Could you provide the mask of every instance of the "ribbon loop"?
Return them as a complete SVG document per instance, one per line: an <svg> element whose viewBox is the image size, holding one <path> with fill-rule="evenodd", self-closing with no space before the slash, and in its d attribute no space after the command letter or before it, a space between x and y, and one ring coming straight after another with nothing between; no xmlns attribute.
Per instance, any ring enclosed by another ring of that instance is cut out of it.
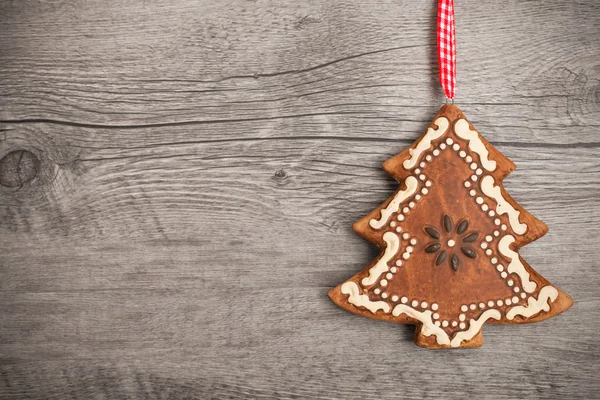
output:
<svg viewBox="0 0 600 400"><path fill-rule="evenodd" d="M454 9L454 0L439 0L438 5L437 38L438 59L439 67L439 76L440 82L445 94L448 99L454 99L456 83L456 49L455 32Z"/></svg>

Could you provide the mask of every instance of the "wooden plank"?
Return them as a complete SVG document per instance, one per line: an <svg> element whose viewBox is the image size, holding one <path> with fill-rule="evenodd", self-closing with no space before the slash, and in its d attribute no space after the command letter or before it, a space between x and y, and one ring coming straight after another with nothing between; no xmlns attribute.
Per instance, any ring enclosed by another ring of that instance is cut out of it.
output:
<svg viewBox="0 0 600 400"><path fill-rule="evenodd" d="M0 398L325 398L597 398L600 352L594 338L600 326L598 222L600 218L599 103L600 5L592 0L529 2L468 1L457 5L459 53L458 103L477 128L519 167L504 183L511 196L551 227L548 235L521 250L530 265L575 298L575 306L563 315L539 324L484 327L485 347L474 351L432 352L412 345L412 328L360 318L339 310L326 296L327 290L356 273L378 253L354 234L349 226L394 192L397 184L382 172L381 162L405 148L422 132L441 104L441 90L436 83L434 43L435 2L348 0L295 2L158 0L150 2L80 0L0 2L0 174L12 174L0 191ZM32 180L24 168L37 171Z"/></svg>

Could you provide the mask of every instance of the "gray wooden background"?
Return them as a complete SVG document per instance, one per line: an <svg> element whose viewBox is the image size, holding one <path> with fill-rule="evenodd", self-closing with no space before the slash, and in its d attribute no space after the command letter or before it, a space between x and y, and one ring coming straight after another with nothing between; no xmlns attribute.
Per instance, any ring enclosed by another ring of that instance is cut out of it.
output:
<svg viewBox="0 0 600 400"><path fill-rule="evenodd" d="M417 398L599 398L600 248L600 4L595 0L530 1L456 0L459 69L457 103L480 131L520 167L504 183L513 197L550 226L549 234L521 251L533 267L576 299L574 307L561 316L538 324L515 326L485 325L483 349L429 352L412 344L413 328L356 317L336 307L326 296L327 290L361 270L378 252L352 232L350 225L390 195L397 186L380 168L380 163L409 145L426 127L444 101L436 76L435 0L224 0L114 0L0 1L0 9L0 398L108 399L225 398L396 399Z"/></svg>

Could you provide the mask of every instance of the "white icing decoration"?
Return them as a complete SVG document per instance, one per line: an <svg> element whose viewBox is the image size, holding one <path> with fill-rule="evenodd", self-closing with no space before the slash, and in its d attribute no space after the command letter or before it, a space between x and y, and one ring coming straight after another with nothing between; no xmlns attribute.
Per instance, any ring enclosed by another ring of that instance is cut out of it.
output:
<svg viewBox="0 0 600 400"><path fill-rule="evenodd" d="M531 281L529 274L521 262L518 254L509 248L509 245L513 243L516 239L511 235L506 235L499 240L498 249L502 255L511 260L507 268L508 273L516 273L520 277L523 288L526 292L531 293L535 290L537 286L535 282Z"/></svg>
<svg viewBox="0 0 600 400"><path fill-rule="evenodd" d="M550 303L556 300L558 296L558 292L553 286L545 286L540 290L538 298L528 297L528 306L517 306L512 308L507 311L506 316L507 320L512 320L515 316L520 315L526 317L530 317L538 313L542 310L548 312L550 309Z"/></svg>
<svg viewBox="0 0 600 400"><path fill-rule="evenodd" d="M432 317L432 311L428 310L421 312L417 311L410 307L401 304L395 306L391 314L396 317L400 316L401 314L405 314L421 322L422 323L421 334L427 337L435 334L437 343L441 345L450 345L450 340L448 334L433 322ZM439 324L439 321L435 321Z"/></svg>
<svg viewBox="0 0 600 400"><path fill-rule="evenodd" d="M434 121L434 124L438 126L437 130L433 128L428 128L427 132L414 149L409 149L409 153L411 157L403 162L404 168L409 169L413 168L424 151L428 150L431 146L431 142L439 138L445 134L449 126L449 122L447 118L441 117Z"/></svg>
<svg viewBox="0 0 600 400"><path fill-rule="evenodd" d="M496 162L488 159L489 153L485 146L481 140L478 133L475 131L470 130L468 122L465 119L461 119L456 122L455 127L455 133L461 138L470 141L468 146L470 150L478 154L480 159L481 164L486 170L490 171L494 171L496 168Z"/></svg>
<svg viewBox="0 0 600 400"><path fill-rule="evenodd" d="M379 220L371 219L369 223L370 226L375 229L379 229L384 226L387 222L392 213L397 212L401 203L409 197L414 194L418 186L418 182L416 178L412 176L410 176L405 179L406 189L404 190L400 190L394 197L390 203L383 209L381 209L381 217Z"/></svg>
<svg viewBox="0 0 600 400"><path fill-rule="evenodd" d="M469 325L469 329L465 331L461 331L456 334L452 340L450 344L453 347L459 347L462 341L469 340L475 336L480 330L483 325L487 319L492 318L498 320L502 317L498 310L487 310L483 312L477 320L471 318Z"/></svg>
<svg viewBox="0 0 600 400"><path fill-rule="evenodd" d="M497 202L496 211L499 214L508 214L509 222L514 232L520 235L524 234L527 229L527 225L519 221L520 212L514 209L512 205L506 201L503 197L499 186L494 186L494 179L490 176L485 176L481 182L481 189L486 195L492 198Z"/></svg>
<svg viewBox="0 0 600 400"><path fill-rule="evenodd" d="M388 270L388 266L387 264L391 258L395 256L399 249L400 241L397 235L391 232L386 232L383 236L383 240L385 241L387 246L383 255L377 262L369 271L369 276L362 279L362 285L364 286L371 285L376 282L380 275Z"/></svg>
<svg viewBox="0 0 600 400"><path fill-rule="evenodd" d="M349 281L344 283L341 287L341 292L344 294L349 294L348 302L358 307L364 307L373 313L377 312L378 310L382 310L387 314L390 310L390 306L386 302L382 301L378 301L372 302L367 295L359 294L359 288L357 284L353 282Z"/></svg>

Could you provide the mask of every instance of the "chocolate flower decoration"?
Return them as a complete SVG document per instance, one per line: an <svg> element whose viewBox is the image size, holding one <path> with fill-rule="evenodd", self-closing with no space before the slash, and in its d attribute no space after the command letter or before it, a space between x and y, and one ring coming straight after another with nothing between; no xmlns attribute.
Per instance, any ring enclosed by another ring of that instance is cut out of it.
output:
<svg viewBox="0 0 600 400"><path fill-rule="evenodd" d="M460 265L459 253L453 251L457 245L457 240L461 241L460 245L460 250L464 256L471 258L476 258L477 254L469 244L473 242L479 237L479 233L475 232L470 232L464 236L462 236L468 230L469 226L468 220L463 218L457 225L454 234L453 230L454 226L452 219L448 215L444 214L442 220L442 233L433 227L429 226L424 228L425 233L436 241L426 246L425 253L437 254L435 261L435 266L438 266L448 259L451 267L457 272Z"/></svg>

